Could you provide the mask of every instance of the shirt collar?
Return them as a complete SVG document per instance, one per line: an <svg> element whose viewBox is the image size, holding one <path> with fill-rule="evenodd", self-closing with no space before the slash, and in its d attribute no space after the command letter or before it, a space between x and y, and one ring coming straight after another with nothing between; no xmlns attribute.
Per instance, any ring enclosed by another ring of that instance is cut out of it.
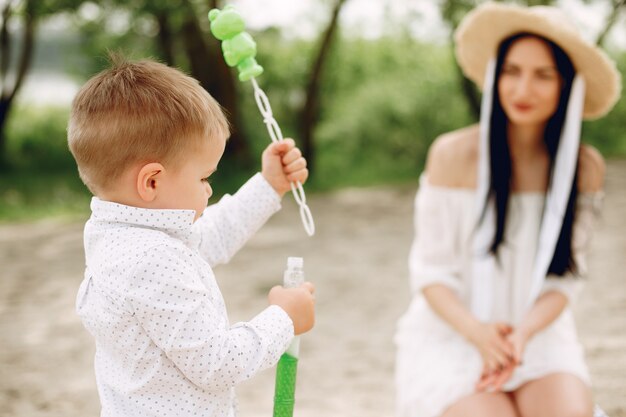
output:
<svg viewBox="0 0 626 417"><path fill-rule="evenodd" d="M171 233L190 231L194 222L195 214L195 210L173 209L150 209L140 208L102 200L93 196L90 207L92 211L91 219L98 222L106 222L126 224L130 226L142 226L165 231Z"/></svg>

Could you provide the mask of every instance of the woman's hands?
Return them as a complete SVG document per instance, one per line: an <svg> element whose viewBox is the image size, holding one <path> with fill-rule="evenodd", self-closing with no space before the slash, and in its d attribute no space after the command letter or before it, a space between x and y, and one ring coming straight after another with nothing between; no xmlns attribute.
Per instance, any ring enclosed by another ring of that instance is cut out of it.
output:
<svg viewBox="0 0 626 417"><path fill-rule="evenodd" d="M533 336L548 326L556 320L565 308L568 302L567 297L558 291L547 291L540 296L521 322L518 327L508 332L502 332L502 340L490 346L499 346L503 343L508 346L508 352L512 352L510 361L501 369L493 368L493 356L485 355L477 342L473 342L480 350L485 365L481 377L476 386L477 391L489 389L493 391L500 390L509 379L517 366L521 364L526 344ZM479 337L479 335L490 334L493 338L493 332L488 333L484 330L476 330L477 336L473 339L485 341L485 337ZM499 323L490 325L485 323L483 326L493 326L497 328L504 329ZM490 345L483 342L481 346ZM502 361L497 363L502 365Z"/></svg>
<svg viewBox="0 0 626 417"><path fill-rule="evenodd" d="M530 333L523 328L519 327L514 329L511 333L507 338L509 342L513 347L514 357L514 362L518 365L522 363L522 359L524 351L526 344L530 338Z"/></svg>
<svg viewBox="0 0 626 417"><path fill-rule="evenodd" d="M431 308L442 318L478 349L483 360L483 372L476 386L477 390L482 391L487 389L498 390L509 380L515 369L521 362L527 342L538 332L542 330L554 321L561 313L567 304L567 298L562 294L556 291L548 291L540 296L516 329L503 322L489 323L483 323L478 321L450 288L442 284L434 284L421 289Z"/></svg>
<svg viewBox="0 0 626 417"><path fill-rule="evenodd" d="M469 341L476 346L482 357L484 366L483 375L498 373L507 367L513 361L514 355L513 345L508 341L507 337L511 334L513 329L510 325L501 322L489 323L476 322L468 337Z"/></svg>
<svg viewBox="0 0 626 417"><path fill-rule="evenodd" d="M506 345L511 355L506 363L498 363L498 369L488 365L494 361L488 362L483 354L484 368L480 379L476 385L477 391L485 391L483 390L498 391L509 380L517 366L521 364L524 350L527 342L530 336L529 333L522 328L513 329L507 325L509 331L499 333L503 336L500 342ZM503 330L504 328L500 322L495 324L484 324L484 326L494 326Z"/></svg>
<svg viewBox="0 0 626 417"><path fill-rule="evenodd" d="M501 387L510 377L517 363L516 357L521 358L526 340L520 338L510 325L501 322L493 323L483 323L477 320L451 289L441 284L435 284L425 287L422 291L427 301L433 310L479 350L484 366L482 375L477 384L477 389L484 390L493 386Z"/></svg>

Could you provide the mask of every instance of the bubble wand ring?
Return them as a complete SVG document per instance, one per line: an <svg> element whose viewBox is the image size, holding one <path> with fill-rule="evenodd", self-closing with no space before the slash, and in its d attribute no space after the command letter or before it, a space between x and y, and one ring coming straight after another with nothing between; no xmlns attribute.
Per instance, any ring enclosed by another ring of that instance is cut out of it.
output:
<svg viewBox="0 0 626 417"><path fill-rule="evenodd" d="M272 142L283 142L283 135L278 123L275 119L267 96L257 83L255 77L262 74L263 68L255 61L256 51L256 44L252 38L245 30L245 23L239 13L231 6L226 6L223 10L213 9L209 12L208 16L211 23L210 30L217 39L222 41L222 50L227 66L236 67L239 73L238 79L243 82L251 80L254 91L254 98ZM306 202L306 196L301 183L297 181L290 183L293 196L298 205L301 219L306 232L309 236L313 236L315 232L315 226L312 214Z"/></svg>
<svg viewBox="0 0 626 417"><path fill-rule="evenodd" d="M250 78L254 89L254 95L257 106L263 117L263 121L266 126L270 137L273 142L279 142L283 140L282 132L277 122L273 116L272 110L268 99L265 93L259 86L255 78ZM306 203L306 196L301 183L297 181L290 184L293 195L300 208L300 214L305 230L310 237L315 233L315 226L311 211Z"/></svg>

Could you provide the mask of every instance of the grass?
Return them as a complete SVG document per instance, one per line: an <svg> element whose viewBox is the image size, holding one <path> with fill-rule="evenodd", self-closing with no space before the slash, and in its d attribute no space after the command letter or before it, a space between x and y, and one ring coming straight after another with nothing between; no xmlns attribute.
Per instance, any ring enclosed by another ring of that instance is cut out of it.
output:
<svg viewBox="0 0 626 417"><path fill-rule="evenodd" d="M41 173L21 170L0 174L0 224L32 222L47 219L72 221L85 220L90 214L89 206L91 195L75 172L61 172ZM349 171L333 178L332 173L320 173L319 177L308 182L305 187L307 194L326 191L347 186L361 186L409 182L408 175L398 175L398 172L388 172L386 176L363 169ZM215 204L224 193L233 193L248 179L249 175L244 175L240 172L218 172L213 182L215 193L209 202ZM417 174L413 173L410 179L415 180Z"/></svg>
<svg viewBox="0 0 626 417"><path fill-rule="evenodd" d="M89 214L89 208L90 194L76 174L64 173L52 173L46 174L17 172L3 173L0 177L0 223L28 222L45 218L66 219L85 219Z"/></svg>

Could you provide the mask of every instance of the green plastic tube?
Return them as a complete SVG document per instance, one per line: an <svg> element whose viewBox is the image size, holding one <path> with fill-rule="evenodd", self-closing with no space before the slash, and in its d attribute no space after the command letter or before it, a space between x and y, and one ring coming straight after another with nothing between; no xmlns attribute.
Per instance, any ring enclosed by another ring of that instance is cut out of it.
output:
<svg viewBox="0 0 626 417"><path fill-rule="evenodd" d="M292 417L293 415L295 400L295 390L298 359L288 353L284 353L281 357L277 365L274 404L273 417Z"/></svg>
<svg viewBox="0 0 626 417"><path fill-rule="evenodd" d="M300 336L295 336L291 342L287 350L280 358L277 366L276 375L273 417L292 417L294 410L297 369L299 354L300 340ZM289 257L283 279L283 285L287 288L292 288L300 286L304 282L303 259L298 257Z"/></svg>

